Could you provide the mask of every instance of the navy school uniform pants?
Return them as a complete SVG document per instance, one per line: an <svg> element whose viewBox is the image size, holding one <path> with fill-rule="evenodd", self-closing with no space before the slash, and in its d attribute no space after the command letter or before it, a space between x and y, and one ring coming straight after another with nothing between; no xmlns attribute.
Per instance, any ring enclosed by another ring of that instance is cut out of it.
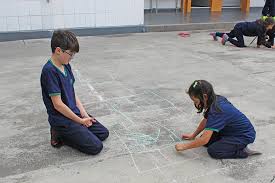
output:
<svg viewBox="0 0 275 183"><path fill-rule="evenodd" d="M102 141L103 141L109 136L109 132L107 128L104 127L101 123L97 121L87 128L86 126L77 123L72 121L70 125L65 127L53 127L55 131L59 134L58 135L62 140L65 144L79 150L80 151L87 154L94 155L98 154L103 148L103 146Z"/></svg>
<svg viewBox="0 0 275 183"><path fill-rule="evenodd" d="M216 132L214 132L209 142L205 145L207 148L208 153L212 158L219 159L231 159L242 158L246 158L248 157L247 153L243 151L247 144L242 144L240 143L236 140L234 140L234 137L225 137L221 136Z"/></svg>
<svg viewBox="0 0 275 183"><path fill-rule="evenodd" d="M265 3L265 4L262 10L262 15L265 16L270 16L274 17L275 15L275 0L266 0Z"/></svg>
<svg viewBox="0 0 275 183"><path fill-rule="evenodd" d="M244 41L244 37L242 36L244 36L241 30L236 26L235 26L233 30L232 30L228 33L225 34L227 34L229 38L228 39L229 42L238 47L246 47ZM216 32L216 36L220 37L224 37L222 36L226 33L224 33ZM236 40L234 39L232 38L236 38Z"/></svg>
<svg viewBox="0 0 275 183"><path fill-rule="evenodd" d="M269 38L268 41L271 45L272 47L274 45L275 31L275 27L273 28L272 29L267 31L266 34L266 36L267 34Z"/></svg>

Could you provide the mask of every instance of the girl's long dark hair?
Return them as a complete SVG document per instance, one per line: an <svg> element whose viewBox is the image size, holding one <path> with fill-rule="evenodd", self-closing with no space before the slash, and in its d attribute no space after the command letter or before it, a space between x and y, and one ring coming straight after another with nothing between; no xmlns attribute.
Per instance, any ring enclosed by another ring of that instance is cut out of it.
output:
<svg viewBox="0 0 275 183"><path fill-rule="evenodd" d="M274 25L274 21L272 17L269 17L264 20L260 19L256 20L257 23L264 26L265 28L269 26L270 25Z"/></svg>
<svg viewBox="0 0 275 183"><path fill-rule="evenodd" d="M203 101L204 101L203 95L206 94L208 97L206 109L210 109L210 107L214 107L212 108L217 112L222 112L222 111L217 103L217 95L216 95L212 86L208 81L204 80L195 80L191 85L189 88L187 93L188 93L190 97L192 96L198 98L200 101L201 105L203 105ZM198 109L198 113L200 113L203 111L203 107L200 107L202 108Z"/></svg>

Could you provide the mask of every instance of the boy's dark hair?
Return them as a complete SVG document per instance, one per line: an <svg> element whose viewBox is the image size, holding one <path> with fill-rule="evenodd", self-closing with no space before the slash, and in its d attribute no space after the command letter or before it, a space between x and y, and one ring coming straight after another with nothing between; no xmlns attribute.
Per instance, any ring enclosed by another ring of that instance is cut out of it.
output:
<svg viewBox="0 0 275 183"><path fill-rule="evenodd" d="M208 97L206 109L207 107L209 110L212 104L214 110L218 112L222 112L220 108L217 103L217 95L216 95L212 86L208 81L204 80L195 80L191 85L188 90L187 93L191 97L195 97L199 99L201 107L199 108L198 109L198 113L200 113L202 112L204 108L203 100L203 94L206 94Z"/></svg>
<svg viewBox="0 0 275 183"><path fill-rule="evenodd" d="M271 17L269 17L264 20L260 19L256 20L256 22L264 26L265 27L267 27L271 25L275 25L273 24L275 23L273 18Z"/></svg>
<svg viewBox="0 0 275 183"><path fill-rule="evenodd" d="M52 53L54 53L56 48L59 47L63 50L70 50L72 52L79 52L79 44L77 39L74 33L71 32L66 30L56 30L58 31L54 31L51 40L51 47Z"/></svg>

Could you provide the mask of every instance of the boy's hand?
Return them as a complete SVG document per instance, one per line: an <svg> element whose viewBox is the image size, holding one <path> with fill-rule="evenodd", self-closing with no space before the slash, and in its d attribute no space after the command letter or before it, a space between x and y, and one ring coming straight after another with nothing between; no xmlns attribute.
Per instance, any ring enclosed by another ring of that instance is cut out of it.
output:
<svg viewBox="0 0 275 183"><path fill-rule="evenodd" d="M96 122L96 119L92 116L88 114L84 116L81 117L84 118L91 118L91 122L93 123Z"/></svg>
<svg viewBox="0 0 275 183"><path fill-rule="evenodd" d="M192 134L183 134L182 137L182 139L187 140L191 140L195 139L195 136Z"/></svg>
<svg viewBox="0 0 275 183"><path fill-rule="evenodd" d="M273 49L275 49L275 45L274 45L270 47Z"/></svg>
<svg viewBox="0 0 275 183"><path fill-rule="evenodd" d="M176 143L175 148L177 151L182 151L187 150L186 145L184 144L177 144Z"/></svg>
<svg viewBox="0 0 275 183"><path fill-rule="evenodd" d="M89 116L91 119L92 123L95 123L96 121L96 120L93 116L89 115Z"/></svg>
<svg viewBox="0 0 275 183"><path fill-rule="evenodd" d="M92 118L88 117L86 118L82 118L81 120L81 124L87 127L90 127L92 124Z"/></svg>

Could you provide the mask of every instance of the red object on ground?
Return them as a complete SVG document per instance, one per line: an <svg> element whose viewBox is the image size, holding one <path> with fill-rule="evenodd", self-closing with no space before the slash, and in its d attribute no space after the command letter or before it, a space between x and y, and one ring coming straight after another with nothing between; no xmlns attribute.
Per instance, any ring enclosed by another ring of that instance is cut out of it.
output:
<svg viewBox="0 0 275 183"><path fill-rule="evenodd" d="M190 37L191 36L189 32L181 32L177 34L180 36L183 37Z"/></svg>

